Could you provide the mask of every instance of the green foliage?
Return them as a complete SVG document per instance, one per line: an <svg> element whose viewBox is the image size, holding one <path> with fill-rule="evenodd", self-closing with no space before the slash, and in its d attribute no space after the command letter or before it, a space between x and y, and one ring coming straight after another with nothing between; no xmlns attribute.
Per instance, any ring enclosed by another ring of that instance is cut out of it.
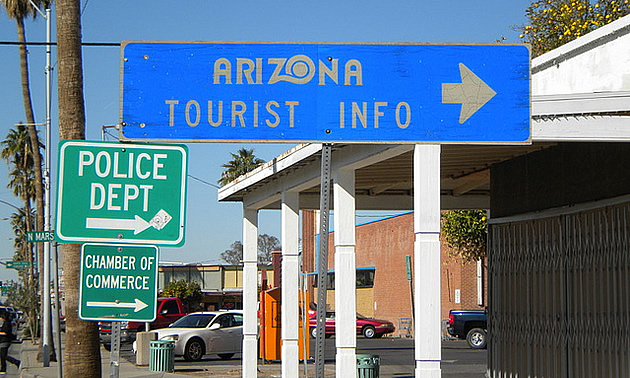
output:
<svg viewBox="0 0 630 378"><path fill-rule="evenodd" d="M238 265L242 263L243 255L243 246L240 241L236 241L231 244L230 248L221 253L220 256L222 260L231 265Z"/></svg>
<svg viewBox="0 0 630 378"><path fill-rule="evenodd" d="M37 320L40 318L40 313L41 305L37 287L30 287L28 281L24 281L27 282L26 286L19 284L15 285L13 290L10 291L7 298L7 302L13 305L17 309L21 310L28 315L28 327L27 329L28 333L25 331L24 337L35 335L37 338L39 335L40 327Z"/></svg>
<svg viewBox="0 0 630 378"><path fill-rule="evenodd" d="M254 150L250 149L242 148L238 150L237 154L231 153L232 160L229 161L221 166L224 170L221 175L221 177L217 182L222 186L226 185L240 176L245 174L253 170L264 163L265 161L259 158L254 155Z"/></svg>
<svg viewBox="0 0 630 378"><path fill-rule="evenodd" d="M181 280L168 283L162 292L161 297L174 297L180 299L186 308L186 312L198 306L203 296L200 286L197 282L189 282L185 280Z"/></svg>
<svg viewBox="0 0 630 378"><path fill-rule="evenodd" d="M535 57L556 48L585 34L624 16L630 14L630 0L599 0L595 1L583 0L539 0L534 2L526 9L526 16L529 21L528 25L517 27L521 32L521 40L532 45L532 55Z"/></svg>
<svg viewBox="0 0 630 378"><path fill-rule="evenodd" d="M262 234L258 236L258 263L270 263L271 261L272 252L281 250L281 243L278 238L266 234Z"/></svg>
<svg viewBox="0 0 630 378"><path fill-rule="evenodd" d="M487 249L487 218L485 210L456 210L442 213L442 233L446 242L451 249L452 256L461 258L463 262L470 262L479 260L485 258Z"/></svg>
<svg viewBox="0 0 630 378"><path fill-rule="evenodd" d="M279 239L274 236L271 236L267 234L262 234L258 236L258 262L263 264L272 262L271 261L272 252L281 250L281 243ZM241 241L236 241L231 244L230 248L221 253L220 256L222 260L231 265L238 265L242 264L243 256L243 246Z"/></svg>

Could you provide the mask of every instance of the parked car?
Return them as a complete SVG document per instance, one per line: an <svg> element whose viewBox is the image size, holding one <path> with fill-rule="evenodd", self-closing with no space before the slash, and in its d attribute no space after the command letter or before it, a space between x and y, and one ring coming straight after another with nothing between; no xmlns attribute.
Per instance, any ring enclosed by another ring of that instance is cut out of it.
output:
<svg viewBox="0 0 630 378"><path fill-rule="evenodd" d="M186 361L199 361L206 354L216 354L222 359L230 359L237 353L242 353L242 340L243 314L242 310L199 312L186 315L167 328L155 330L158 340L170 340L175 341L174 356L183 356Z"/></svg>
<svg viewBox="0 0 630 378"><path fill-rule="evenodd" d="M17 311L17 322L20 326L24 326L26 324L27 320L27 318L24 312L22 311Z"/></svg>
<svg viewBox="0 0 630 378"><path fill-rule="evenodd" d="M391 321L369 318L357 313L356 324L356 332L358 335L362 335L367 338L379 338L386 334L395 332L395 327ZM325 336L328 337L332 336L335 332L335 311L326 311L325 328ZM315 338L317 334L316 327L317 324L316 313L309 311L310 316L309 323L310 333L313 338Z"/></svg>
<svg viewBox="0 0 630 378"><path fill-rule="evenodd" d="M183 304L179 298L157 298L156 317L154 321L150 323L149 328L150 330L167 327L171 324L187 314L184 308ZM123 321L121 324L121 343L133 342L136 338L136 334L146 330L146 323L142 322L131 322ZM111 346L111 322L102 322L98 322L100 340L106 350L110 350Z"/></svg>
<svg viewBox="0 0 630 378"><path fill-rule="evenodd" d="M487 343L487 312L484 310L451 310L449 313L449 319L447 328L447 332L452 336L462 339L466 339L470 347L476 349L481 349L486 347Z"/></svg>
<svg viewBox="0 0 630 378"><path fill-rule="evenodd" d="M17 316L17 311L11 306L0 306L0 312L4 312L7 313L11 322L13 330L16 331L18 328L20 324L18 323Z"/></svg>

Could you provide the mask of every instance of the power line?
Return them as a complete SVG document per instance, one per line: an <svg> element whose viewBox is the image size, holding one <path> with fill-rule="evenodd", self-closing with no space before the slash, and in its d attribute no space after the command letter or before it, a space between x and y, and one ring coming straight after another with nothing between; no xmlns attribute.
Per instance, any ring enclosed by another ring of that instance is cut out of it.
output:
<svg viewBox="0 0 630 378"><path fill-rule="evenodd" d="M49 45L56 46L58 42L28 42L6 41L0 41L0 45L11 45L44 46ZM121 44L118 42L82 42L81 44L82 46L99 47L119 47Z"/></svg>
<svg viewBox="0 0 630 378"><path fill-rule="evenodd" d="M214 187L218 189L220 189L220 186L214 184L201 179L196 177L189 174L188 173L188 177L201 183Z"/></svg>

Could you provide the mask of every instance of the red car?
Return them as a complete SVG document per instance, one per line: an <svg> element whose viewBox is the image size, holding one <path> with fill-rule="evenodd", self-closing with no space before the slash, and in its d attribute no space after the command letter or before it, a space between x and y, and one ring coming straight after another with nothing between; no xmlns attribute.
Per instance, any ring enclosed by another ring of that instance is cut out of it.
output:
<svg viewBox="0 0 630 378"><path fill-rule="evenodd" d="M379 338L386 334L395 332L395 327L390 321L371 318L366 317L357 313L356 326L356 331L357 335L362 335L367 338ZM335 332L335 312L331 311L326 311L325 328L325 336L328 337L332 336ZM317 323L316 316L313 312L309 311L310 315L309 323L310 333L314 339L316 336L316 327Z"/></svg>

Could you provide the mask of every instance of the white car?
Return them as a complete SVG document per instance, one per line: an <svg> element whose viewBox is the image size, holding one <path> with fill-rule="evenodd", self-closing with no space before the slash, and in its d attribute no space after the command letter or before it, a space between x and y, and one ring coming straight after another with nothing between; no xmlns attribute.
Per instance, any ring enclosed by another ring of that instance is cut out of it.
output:
<svg viewBox="0 0 630 378"><path fill-rule="evenodd" d="M227 311L198 312L189 314L181 318L166 328L156 330L158 340L170 340L175 341L174 356L183 356L186 361L199 361L205 354L215 354L224 359L230 359L237 353L242 353L242 339L243 317L242 310Z"/></svg>

